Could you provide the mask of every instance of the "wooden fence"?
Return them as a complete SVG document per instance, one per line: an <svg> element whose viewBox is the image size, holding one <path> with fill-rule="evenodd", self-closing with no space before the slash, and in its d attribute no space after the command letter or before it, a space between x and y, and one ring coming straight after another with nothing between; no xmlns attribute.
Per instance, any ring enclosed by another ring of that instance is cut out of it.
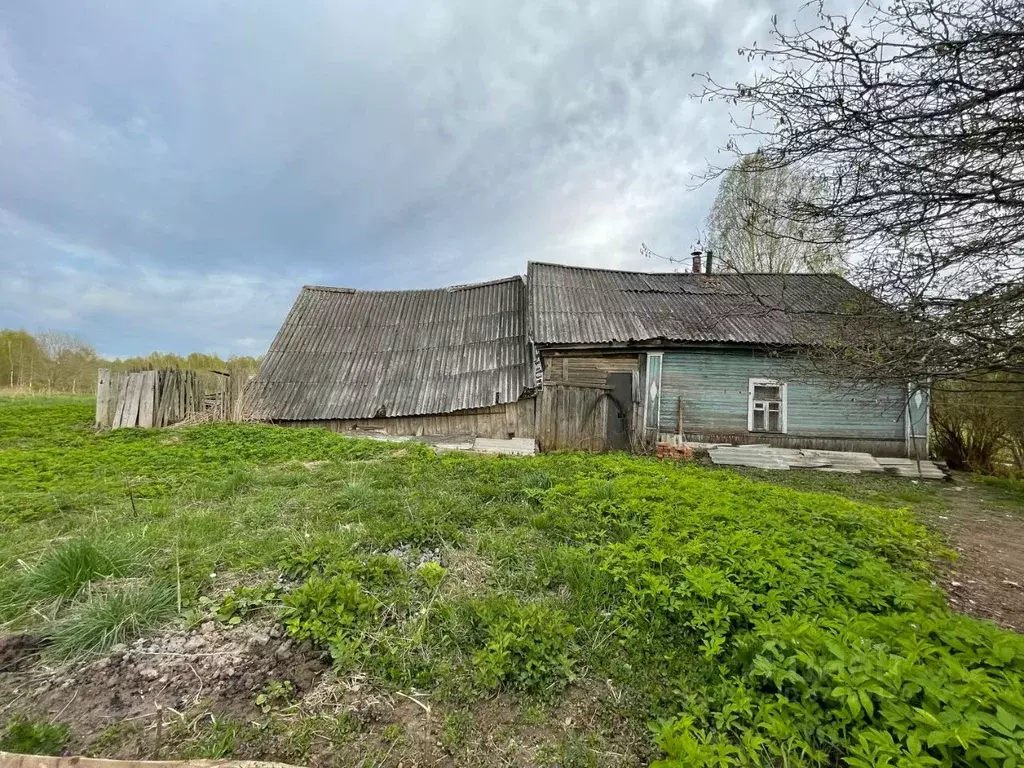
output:
<svg viewBox="0 0 1024 768"><path fill-rule="evenodd" d="M96 408L96 423L98 427L115 429L129 427L162 427L177 423L193 415L203 411L203 391L195 372L172 369L163 369L123 373L113 373L108 369L100 369L98 374Z"/></svg>
<svg viewBox="0 0 1024 768"><path fill-rule="evenodd" d="M229 421L235 418L241 385L236 385L229 374L217 372L211 377L192 370L162 369L132 372L114 372L104 368L98 371L96 407L96 425L101 428L150 427L166 427L194 417L212 421Z"/></svg>

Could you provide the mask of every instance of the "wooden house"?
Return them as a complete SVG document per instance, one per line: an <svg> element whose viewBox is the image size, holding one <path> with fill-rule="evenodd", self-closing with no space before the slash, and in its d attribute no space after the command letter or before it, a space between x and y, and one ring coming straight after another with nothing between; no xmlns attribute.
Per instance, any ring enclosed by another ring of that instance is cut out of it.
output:
<svg viewBox="0 0 1024 768"><path fill-rule="evenodd" d="M823 342L842 308L866 298L841 276L824 274L771 274L639 273L530 262L527 273L531 334L543 367L537 434L542 449L629 448L669 439L732 444L761 443L784 447L871 452L876 455L906 456L927 448L927 392L909 385L843 381L822 374L820 365L812 364L811 348Z"/></svg>
<svg viewBox="0 0 1024 768"><path fill-rule="evenodd" d="M864 451L879 455L904 456L927 450L927 391L904 384L839 381L821 374L808 353L825 340L839 308L866 297L839 275L776 275L625 272L530 262L527 277L430 290L370 291L310 286L303 289L274 340L248 393L249 414L283 424L440 437L535 438L542 450L638 450L663 440L727 443L762 443L785 447Z"/></svg>

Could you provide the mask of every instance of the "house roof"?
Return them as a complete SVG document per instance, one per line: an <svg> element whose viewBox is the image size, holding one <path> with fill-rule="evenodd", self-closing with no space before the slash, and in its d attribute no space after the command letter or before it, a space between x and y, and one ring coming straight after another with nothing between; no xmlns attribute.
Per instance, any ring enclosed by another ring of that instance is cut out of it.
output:
<svg viewBox="0 0 1024 768"><path fill-rule="evenodd" d="M251 410L256 417L285 420L345 419L438 414L516 401L535 382L535 368L527 331L526 287L519 276L497 281L430 290L369 291L313 286L303 287L265 357L248 394Z"/></svg>
<svg viewBox="0 0 1024 768"><path fill-rule="evenodd" d="M645 273L574 267L530 261L528 271L532 338L537 345L610 344L659 341L789 345L821 342L828 330L828 320L837 316L843 306L866 300L866 295L836 274L743 274Z"/></svg>

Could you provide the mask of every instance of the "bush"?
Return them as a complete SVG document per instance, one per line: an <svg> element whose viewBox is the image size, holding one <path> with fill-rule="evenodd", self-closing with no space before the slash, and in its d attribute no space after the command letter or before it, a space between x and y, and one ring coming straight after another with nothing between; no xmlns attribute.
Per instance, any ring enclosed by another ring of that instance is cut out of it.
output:
<svg viewBox="0 0 1024 768"><path fill-rule="evenodd" d="M176 605L175 589L165 585L133 581L97 589L85 599L73 605L67 615L55 622L46 633L52 642L50 651L59 658L65 659L82 654L104 652L114 645L130 641L174 616Z"/></svg>
<svg viewBox="0 0 1024 768"><path fill-rule="evenodd" d="M945 382L933 389L931 415L932 429L936 453L953 469L991 474L995 471L1001 452L1005 450L1021 467L1024 460L1024 415L1019 408L1024 391L1024 382L991 379L979 382Z"/></svg>

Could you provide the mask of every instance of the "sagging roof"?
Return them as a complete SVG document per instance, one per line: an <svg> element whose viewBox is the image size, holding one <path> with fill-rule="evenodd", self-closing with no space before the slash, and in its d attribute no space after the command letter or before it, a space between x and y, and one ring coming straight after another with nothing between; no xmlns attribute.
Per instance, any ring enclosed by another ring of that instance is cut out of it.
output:
<svg viewBox="0 0 1024 768"><path fill-rule="evenodd" d="M845 306L865 300L867 296L836 274L745 274L645 273L574 267L530 261L528 267L531 325L534 343L541 345L627 344L633 342L692 342L779 345L811 344L823 340L831 319Z"/></svg>
<svg viewBox="0 0 1024 768"><path fill-rule="evenodd" d="M535 367L527 330L527 303L525 283L520 276L496 281L431 290L367 291L311 286L303 288L265 357L246 397L255 417L279 420L347 419L438 414L517 401L535 382Z"/></svg>

